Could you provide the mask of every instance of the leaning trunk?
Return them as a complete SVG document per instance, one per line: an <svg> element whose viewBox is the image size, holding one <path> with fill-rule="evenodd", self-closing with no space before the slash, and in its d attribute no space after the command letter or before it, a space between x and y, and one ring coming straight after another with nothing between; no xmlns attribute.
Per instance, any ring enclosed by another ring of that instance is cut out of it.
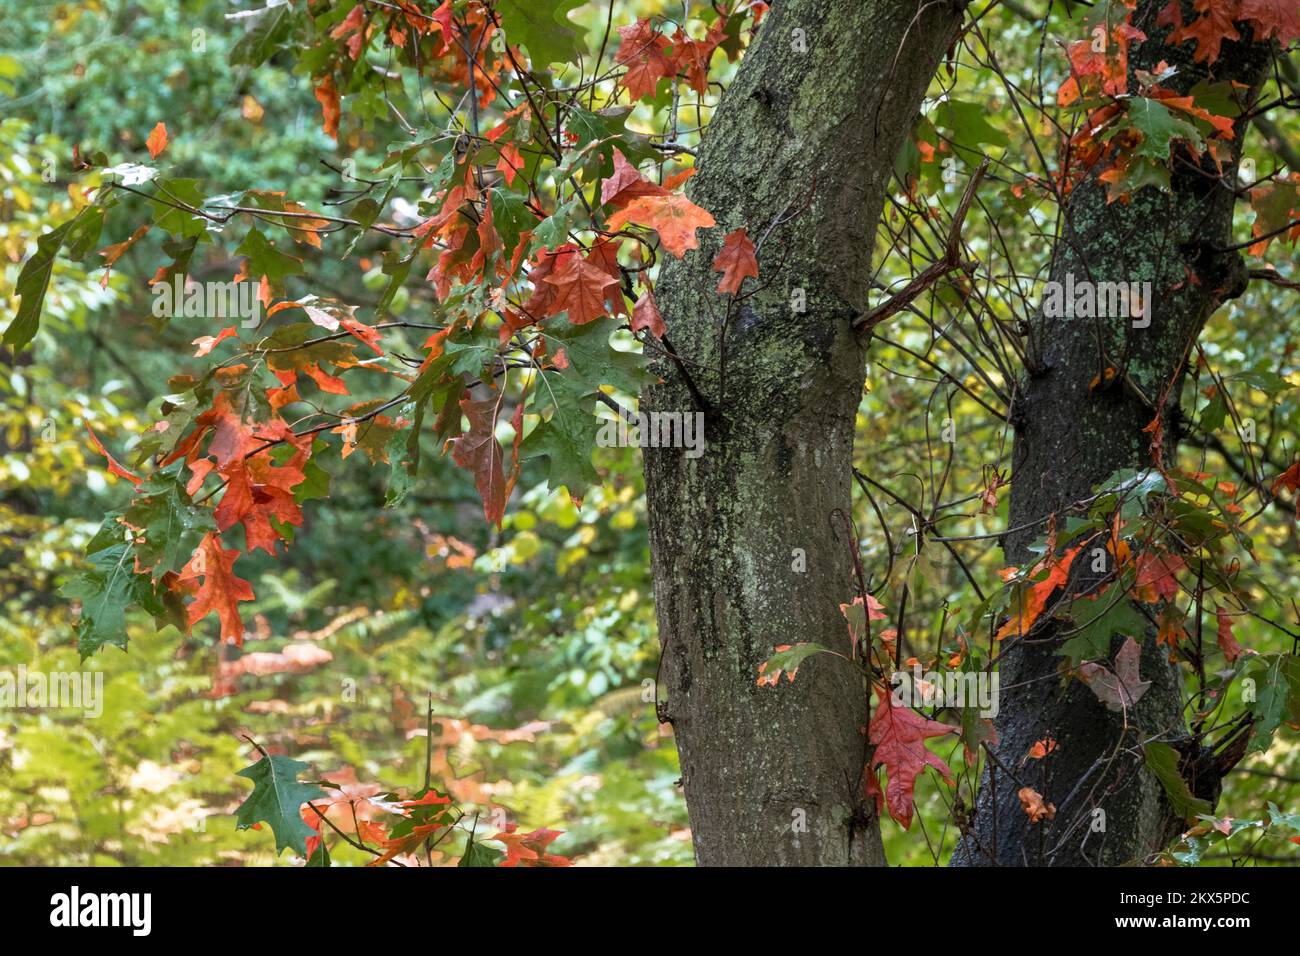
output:
<svg viewBox="0 0 1300 956"><path fill-rule="evenodd" d="M658 295L669 333L656 370L663 380L643 395L644 410L705 412L706 452L694 459L675 449L645 449L645 467L655 588L667 699L661 715L674 726L698 863L706 865L882 864L883 854L876 819L862 792L867 694L860 674L829 655L810 659L796 681L775 689L757 686L758 667L780 645L814 641L848 655L848 633L838 605L853 600L852 563L856 545L848 526L854 418L864 378L864 351L851 326L866 305L872 244L892 165L930 81L960 22L962 3L919 4L906 0L787 0L774 5L705 136L691 197L718 219L701 249L664 268ZM739 301L720 294L711 264L725 233L743 226L759 247L760 278L747 280Z"/></svg>

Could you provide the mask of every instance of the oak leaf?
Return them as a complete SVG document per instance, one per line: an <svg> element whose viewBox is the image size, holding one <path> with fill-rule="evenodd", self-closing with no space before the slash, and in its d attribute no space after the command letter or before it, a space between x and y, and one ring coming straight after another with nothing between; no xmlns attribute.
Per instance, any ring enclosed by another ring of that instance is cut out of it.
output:
<svg viewBox="0 0 1300 956"><path fill-rule="evenodd" d="M608 225L609 230L617 230L631 222L654 229L658 233L662 246L676 258L683 258L686 252L699 246L696 230L700 228L712 228L715 224L714 216L691 201L682 193L673 193L665 196L642 196L633 200L610 217Z"/></svg>
<svg viewBox="0 0 1300 956"><path fill-rule="evenodd" d="M713 271L724 272L717 289L721 293L738 293L746 277L758 277L758 266L755 254L755 248L744 227L726 234L722 247L713 264Z"/></svg>
<svg viewBox="0 0 1300 956"><path fill-rule="evenodd" d="M896 704L887 695L882 697L881 702L870 722L869 740L875 747L871 760L871 771L867 776L867 792L876 798L877 812L886 803L890 814L904 829L908 829L912 820L914 785L917 777L928 765L937 769L949 785L953 784L952 770L944 761L926 748L924 740L959 732L955 727L922 717L910 709ZM882 795L874 769L884 765L888 778L886 790Z"/></svg>

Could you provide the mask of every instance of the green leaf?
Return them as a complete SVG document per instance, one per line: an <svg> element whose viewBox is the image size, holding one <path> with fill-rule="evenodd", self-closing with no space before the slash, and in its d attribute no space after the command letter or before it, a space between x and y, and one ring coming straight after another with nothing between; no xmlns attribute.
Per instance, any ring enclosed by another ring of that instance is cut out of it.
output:
<svg viewBox="0 0 1300 956"><path fill-rule="evenodd" d="M254 789L238 808L236 820L238 830L249 829L257 823L264 822L269 824L276 838L277 856L287 847L294 849L302 856L306 856L306 839L315 835L315 831L301 819L300 808L305 802L323 797L324 793L317 785L300 783L296 777L310 765L281 755L267 755L251 766L239 771L238 775L253 781Z"/></svg>
<svg viewBox="0 0 1300 956"><path fill-rule="evenodd" d="M1149 626L1146 618L1132 603L1122 598L1106 606L1113 599L1103 596L1094 602L1083 600L1075 602L1071 610L1080 626L1056 653L1069 657L1074 665L1086 660L1104 659L1109 653L1112 635L1118 634L1141 640Z"/></svg>
<svg viewBox="0 0 1300 956"><path fill-rule="evenodd" d="M457 866L473 868L495 867L504 854L473 840L471 834L464 852Z"/></svg>
<svg viewBox="0 0 1300 956"><path fill-rule="evenodd" d="M417 477L420 457L419 439L426 408L425 403L405 402L398 412L400 418L412 419L413 423L410 428L397 431L389 438L385 451L391 467L384 503L385 508L395 507L404 502Z"/></svg>
<svg viewBox="0 0 1300 956"><path fill-rule="evenodd" d="M125 612L131 605L139 605L159 617L166 615L167 609L159 599L149 577L134 572L134 547L123 542L93 551L88 557L89 569L64 584L59 593L81 602L81 616L76 627L80 657L85 660L108 644L126 650L127 640Z"/></svg>
<svg viewBox="0 0 1300 956"><path fill-rule="evenodd" d="M84 213L84 209L74 217L38 239L36 253L24 264L14 289L21 298L19 310L3 335L3 344L16 352L20 350L32 340L39 326L40 316L51 278L55 258L70 232Z"/></svg>
<svg viewBox="0 0 1300 956"><path fill-rule="evenodd" d="M154 209L154 222L160 228L178 237L194 239L204 234L207 228L208 220L193 214L178 204L201 210L206 197L199 189L197 179L171 179L158 182L158 192L149 200Z"/></svg>
<svg viewBox="0 0 1300 956"><path fill-rule="evenodd" d="M1284 720L1294 720L1300 707L1299 695L1292 694L1292 689L1300 686L1300 658L1290 654L1265 655L1266 666L1263 684L1258 690L1251 712L1255 718L1246 753L1265 752L1271 744L1275 733Z"/></svg>
<svg viewBox="0 0 1300 956"><path fill-rule="evenodd" d="M988 145L1006 147L1011 143L1007 134L988 123L989 109L984 104L947 100L936 108L932 116L934 125L950 131L952 144L960 156L967 162L978 163L986 153L983 147Z"/></svg>
<svg viewBox="0 0 1300 956"><path fill-rule="evenodd" d="M821 652L831 653L826 647L814 642L801 642L793 645L782 651L778 651L768 658L761 667L761 673L766 677L777 679L784 673L791 682L798 668L806 658Z"/></svg>
<svg viewBox="0 0 1300 956"><path fill-rule="evenodd" d="M251 26L236 42L230 50L228 61L231 65L245 65L256 68L275 54L288 35L292 24L292 9L286 0L271 0L262 11L250 12L254 19Z"/></svg>
<svg viewBox="0 0 1300 956"><path fill-rule="evenodd" d="M158 472L139 486L140 495L122 515L129 524L144 531L144 539L135 541L141 567L151 568L154 581L167 572L179 569L190 559L205 534L217 530L212 510L196 506L179 479L179 461L166 472Z"/></svg>
<svg viewBox="0 0 1300 956"><path fill-rule="evenodd" d="M568 63L576 61L582 52L581 38L577 28L568 19L569 12L586 0L498 0L497 9L505 34L511 43L523 45L528 50L534 69L540 69L551 63Z"/></svg>
<svg viewBox="0 0 1300 956"><path fill-rule="evenodd" d="M284 276L303 273L302 260L282 252L269 242L259 229L253 228L248 232L235 254L248 257L247 274L251 277L266 276L274 286L281 287Z"/></svg>
<svg viewBox="0 0 1300 956"><path fill-rule="evenodd" d="M1143 136L1135 151L1136 155L1160 165L1167 165L1173 143L1178 140L1186 141L1197 153L1204 149L1204 140L1195 125L1175 115L1167 108L1155 100L1140 96L1131 98L1128 102L1128 124Z"/></svg>
<svg viewBox="0 0 1300 956"><path fill-rule="evenodd" d="M645 368L646 361L641 354L614 349L609 338L621 325L620 320L608 316L577 326L557 317L548 318L544 325L544 333L548 340L548 352L553 355L563 348L570 364L564 375L574 375L586 388L581 394L592 394L602 385L609 385L633 395L637 394L642 386L654 382L655 378Z"/></svg>
<svg viewBox="0 0 1300 956"><path fill-rule="evenodd" d="M546 372L535 386L534 400L539 403L548 403L554 408L550 418L538 424L521 443L519 454L521 460L544 458L549 461L548 484L551 488L566 487L571 497L579 500L585 497L588 486L600 480L590 460L596 444L598 422L594 415L595 398L577 395L574 381L558 373ZM536 397L545 394L547 398Z"/></svg>
<svg viewBox="0 0 1300 956"><path fill-rule="evenodd" d="M1267 805L1271 826L1281 825L1300 833L1300 814L1282 811L1275 803L1270 801Z"/></svg>
<svg viewBox="0 0 1300 956"><path fill-rule="evenodd" d="M1159 779L1174 810L1184 819L1190 821L1201 815L1210 813L1212 808L1208 801L1193 796L1185 781L1178 771L1179 753L1172 747L1165 743L1153 742L1144 745L1146 767Z"/></svg>

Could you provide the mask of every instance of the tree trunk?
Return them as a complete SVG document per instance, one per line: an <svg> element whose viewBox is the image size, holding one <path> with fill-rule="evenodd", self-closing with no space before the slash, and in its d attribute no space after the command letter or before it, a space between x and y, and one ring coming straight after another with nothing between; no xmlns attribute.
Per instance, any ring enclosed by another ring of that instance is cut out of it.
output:
<svg viewBox="0 0 1300 956"><path fill-rule="evenodd" d="M1163 461L1175 463L1181 385L1198 333L1219 304L1242 293L1248 278L1239 253L1215 251L1231 245L1237 162L1246 123L1238 122L1233 155L1219 174L1212 162L1178 164L1169 193L1145 187L1128 202L1107 203L1104 187L1094 179L1077 187L1067 206L1051 272L1051 280L1150 281L1154 295L1150 327L1134 328L1130 318L1090 319L1036 317L1032 326L1040 367L1024 381L1015 414L1015 446L1008 532L1002 541L1008 564L1022 565L1035 559L1028 547L1045 534L1048 514L1063 520L1071 506L1120 469L1152 466L1151 435L1143 430L1161 412L1164 424ZM1158 781L1143 765L1142 741L1157 737L1180 749L1200 772L1189 783L1198 796L1217 800L1220 781L1185 728L1181 677L1149 634L1143 645L1139 672L1153 684L1127 717L1107 710L1087 687L1074 680L1061 687L1060 629L1049 623L1025 641L1004 650L996 759L987 764L972 828L954 856L954 865L1113 865L1145 861L1181 830ZM1180 69L1169 85L1184 94L1207 73L1190 59L1191 45L1168 47L1154 21L1165 0L1141 4L1133 20L1151 39L1135 48L1130 68L1151 71L1162 58ZM1215 80L1235 80L1256 91L1268 63L1268 44L1227 43L1213 69ZM1057 807L1055 820L1031 824L1016 794L1022 784L1032 786ZM1105 389L1091 386L1103 368L1101 350L1126 373ZM1033 743L1049 736L1056 738L1057 749L1046 761L1021 762ZM1077 573L1068 586L1083 594L1097 578Z"/></svg>
<svg viewBox="0 0 1300 956"><path fill-rule="evenodd" d="M848 527L854 420L864 377L864 349L850 326L866 305L873 239L892 166L936 67L955 36L964 3L904 0L777 0L706 132L691 196L719 222L697 251L663 268L658 298L679 363L662 356L654 368L664 381L643 394L643 411L705 411L706 452L690 459L679 449L644 449L654 579L667 699L663 714L675 730L697 860L702 865L883 864L878 825L862 793L867 694L862 677L847 663L825 655L810 659L795 683L757 687L758 669L778 645L813 641L848 655L848 631L838 606L853 599L852 559L856 546ZM711 264L725 233L742 226L759 246L760 278L747 280L739 306L720 293Z"/></svg>

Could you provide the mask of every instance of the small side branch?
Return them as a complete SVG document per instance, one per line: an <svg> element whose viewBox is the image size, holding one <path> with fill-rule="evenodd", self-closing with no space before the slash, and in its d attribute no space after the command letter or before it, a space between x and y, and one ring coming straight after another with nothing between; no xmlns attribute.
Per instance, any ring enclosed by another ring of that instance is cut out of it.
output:
<svg viewBox="0 0 1300 956"><path fill-rule="evenodd" d="M874 309L855 318L852 326L857 332L869 331L875 326L906 308L923 292L949 273L959 269L970 275L978 265L978 260L961 260L961 234L965 219L974 198L976 190L987 170L990 161L986 158L968 183L952 222L943 256L910 281L904 289Z"/></svg>

